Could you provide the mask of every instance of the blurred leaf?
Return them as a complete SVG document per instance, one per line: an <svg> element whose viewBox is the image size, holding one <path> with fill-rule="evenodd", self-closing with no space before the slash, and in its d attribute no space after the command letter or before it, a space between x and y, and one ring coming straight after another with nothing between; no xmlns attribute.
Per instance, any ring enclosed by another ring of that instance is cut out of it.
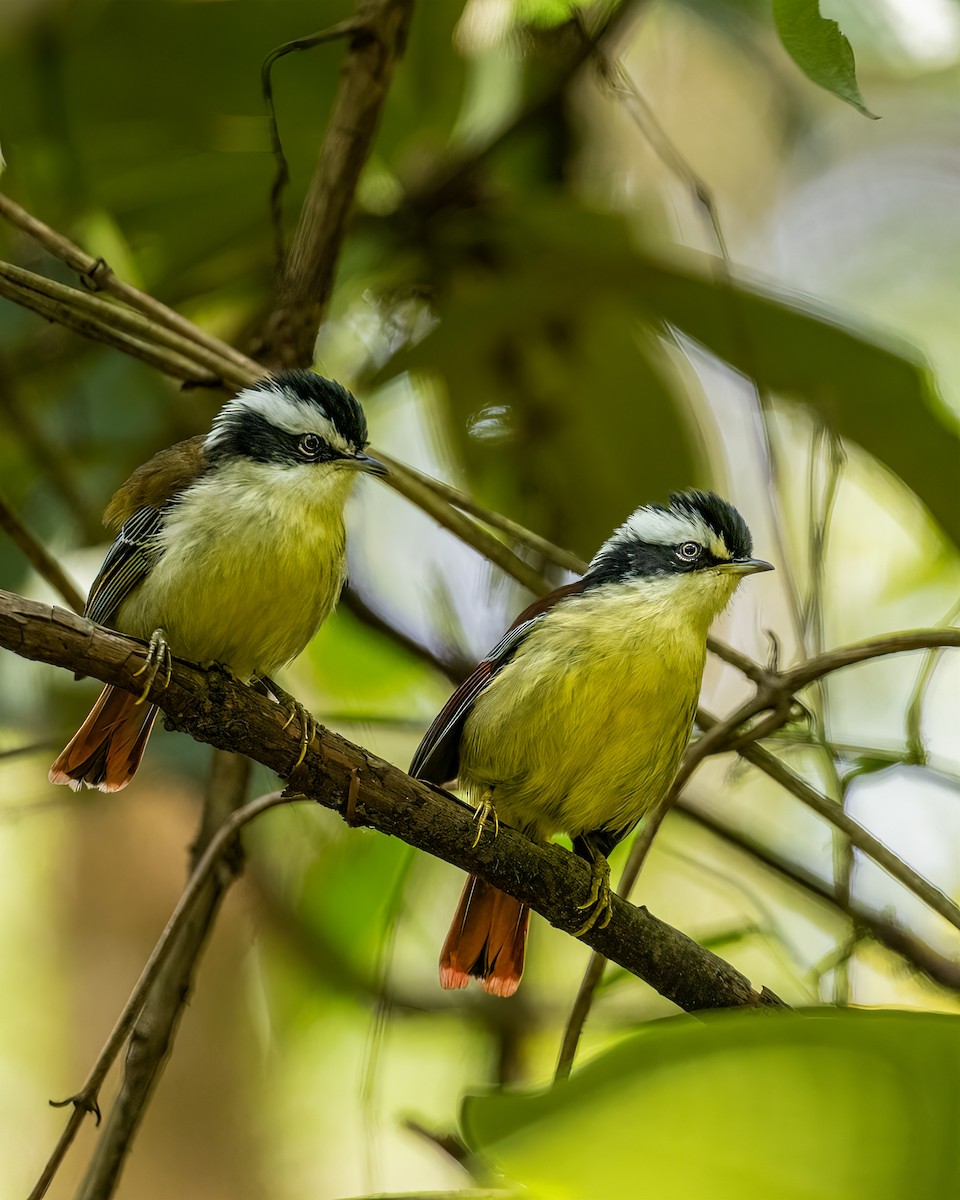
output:
<svg viewBox="0 0 960 1200"><path fill-rule="evenodd" d="M479 271L472 260L455 272L435 304L439 322L427 338L393 358L383 373L391 376L405 370L441 375L453 421L449 431L475 491L490 505L513 514L530 526L587 557L643 499L665 498L670 490L705 481L702 450L685 400L663 346L637 321L637 308L623 292L623 279L607 280L603 247L582 244L594 231L593 218L566 204L555 221L546 220L547 200L532 212L486 231L496 242L487 247L496 269ZM603 224L615 260L630 258L629 236L623 223ZM585 254L590 265L586 274L580 271ZM589 258L595 247L601 261Z"/></svg>
<svg viewBox="0 0 960 1200"><path fill-rule="evenodd" d="M899 1200L905 1196L957 1196L960 1182L956 1137L960 1116L960 1018L893 1011L812 1010L805 1014L717 1013L655 1022L577 1072L567 1084L539 1093L500 1093L466 1098L461 1118L467 1142L542 1200L579 1200L587 1195L622 1200L644 1194L664 1200L704 1197L723 1200L762 1194L784 1200Z"/></svg>
<svg viewBox="0 0 960 1200"><path fill-rule="evenodd" d="M821 16L819 0L773 0L773 13L779 36L784 47L803 72L815 83L851 105L868 118L877 119L865 106L857 83L853 50L836 22Z"/></svg>
<svg viewBox="0 0 960 1200"><path fill-rule="evenodd" d="M694 273L646 258L633 274L650 315L667 321L773 393L804 400L814 408L831 429L856 442L899 476L920 498L954 541L960 543L960 506L956 505L958 452L960 448L955 425L918 350L887 335L882 338L862 332L836 314L816 310L811 303L778 295L706 273ZM716 262L708 256L696 256L708 271Z"/></svg>
<svg viewBox="0 0 960 1200"><path fill-rule="evenodd" d="M688 424L688 404L657 338L679 330L772 393L809 403L832 430L862 446L910 486L953 540L960 544L960 509L955 502L959 443L956 427L918 350L888 334L874 335L810 302L729 278L721 262L709 255L687 252L681 266L639 251L622 219L580 210L573 202L540 198L481 229L472 257L463 246L435 304L439 324L422 342L391 359L383 375L409 370L440 371L457 422L452 431L473 481L487 500L586 555L639 500L661 497L678 485L700 482L702 451ZM500 412L502 439L466 438L468 422ZM597 499L586 514L574 482L588 479ZM489 494L509 474L527 494Z"/></svg>

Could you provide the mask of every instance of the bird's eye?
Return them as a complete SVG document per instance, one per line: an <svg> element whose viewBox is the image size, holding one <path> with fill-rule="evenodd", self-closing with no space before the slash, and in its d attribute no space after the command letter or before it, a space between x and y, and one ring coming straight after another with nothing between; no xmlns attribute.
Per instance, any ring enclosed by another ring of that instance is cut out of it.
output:
<svg viewBox="0 0 960 1200"><path fill-rule="evenodd" d="M312 433L308 433L301 436L298 443L298 450L301 455L308 459L315 460L318 456L320 452L322 444L320 437Z"/></svg>
<svg viewBox="0 0 960 1200"><path fill-rule="evenodd" d="M697 559L700 555L702 551L702 547L697 543L692 541L681 544L677 549L677 553L680 558L686 561L691 562Z"/></svg>

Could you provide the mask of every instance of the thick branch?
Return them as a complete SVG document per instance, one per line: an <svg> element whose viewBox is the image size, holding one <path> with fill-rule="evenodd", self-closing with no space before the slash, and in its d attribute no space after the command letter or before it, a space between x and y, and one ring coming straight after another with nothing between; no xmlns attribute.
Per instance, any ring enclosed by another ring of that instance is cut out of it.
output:
<svg viewBox="0 0 960 1200"><path fill-rule="evenodd" d="M311 364L317 331L333 288L334 274L360 174L369 155L396 63L404 48L414 0L364 0L359 9L334 106L284 271L280 299L260 356L286 366L302 366Z"/></svg>
<svg viewBox="0 0 960 1200"><path fill-rule="evenodd" d="M539 846L509 828L473 847L475 828L470 808L421 783L329 730L321 730L301 767L293 769L298 755L298 733L285 725L285 711L222 674L177 662L167 689L155 686L150 695L177 728L218 748L245 754L290 779L292 787L359 824L367 825L478 875L532 907L557 927L571 934L583 924L578 905L589 889L589 870L584 863L558 846ZM736 969L644 910L614 898L613 919L605 929L593 929L582 939L688 1011L729 1006L780 1006L783 1002L768 992L757 993ZM144 645L71 614L0 591L0 644L22 656L62 666L132 690L145 653Z"/></svg>

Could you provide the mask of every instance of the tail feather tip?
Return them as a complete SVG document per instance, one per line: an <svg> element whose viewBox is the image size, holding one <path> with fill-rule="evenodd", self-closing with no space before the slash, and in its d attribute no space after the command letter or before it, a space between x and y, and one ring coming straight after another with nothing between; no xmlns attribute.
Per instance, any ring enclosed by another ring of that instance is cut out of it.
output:
<svg viewBox="0 0 960 1200"><path fill-rule="evenodd" d="M484 979L482 984L484 992L503 998L507 998L513 995L518 989L521 978L520 974L502 975L492 974Z"/></svg>
<svg viewBox="0 0 960 1200"><path fill-rule="evenodd" d="M449 990L462 989L468 986L471 976L465 971L460 968L446 964L440 964L440 984L443 989Z"/></svg>

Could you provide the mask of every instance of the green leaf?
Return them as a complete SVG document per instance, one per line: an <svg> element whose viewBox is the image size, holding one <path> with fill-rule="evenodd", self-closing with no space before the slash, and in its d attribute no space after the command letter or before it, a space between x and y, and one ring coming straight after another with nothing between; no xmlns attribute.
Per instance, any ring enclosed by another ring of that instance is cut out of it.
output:
<svg viewBox="0 0 960 1200"><path fill-rule="evenodd" d="M819 0L773 0L774 19L783 46L801 69L812 81L851 105L869 119L878 119L865 105L857 82L853 49L836 22L822 17L819 10Z"/></svg>
<svg viewBox="0 0 960 1200"><path fill-rule="evenodd" d="M960 453L956 425L939 394L928 366L917 349L891 336L870 333L804 299L787 297L718 276L716 260L705 255L688 257L703 262L703 270L689 271L648 258L632 268L637 295L651 316L670 323L771 392L808 403L831 429L860 445L902 479L926 505L953 541L960 545L960 507L956 503L957 464Z"/></svg>
<svg viewBox="0 0 960 1200"><path fill-rule="evenodd" d="M721 1200L763 1195L790 1200L899 1200L904 1196L960 1195L960 1159L955 1150L960 1117L960 1018L898 1011L812 1010L804 1014L720 1013L655 1022L581 1069L566 1084L538 1093L497 1093L466 1098L461 1120L467 1142L540 1200L577 1200L588 1195L622 1200L642 1194L664 1200L704 1197Z"/></svg>

